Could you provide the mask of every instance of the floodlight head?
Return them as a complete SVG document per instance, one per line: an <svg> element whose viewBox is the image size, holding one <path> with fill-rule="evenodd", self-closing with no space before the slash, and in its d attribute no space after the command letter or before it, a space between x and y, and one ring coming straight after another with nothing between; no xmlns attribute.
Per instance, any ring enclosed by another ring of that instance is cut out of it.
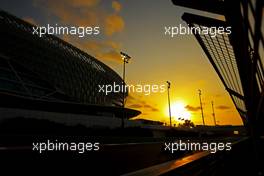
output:
<svg viewBox="0 0 264 176"><path fill-rule="evenodd" d="M131 58L129 55L123 52L120 52L121 56L124 61L124 62L128 63L128 62Z"/></svg>
<svg viewBox="0 0 264 176"><path fill-rule="evenodd" d="M168 81L166 81L168 85L168 88L170 88L170 84L172 84Z"/></svg>

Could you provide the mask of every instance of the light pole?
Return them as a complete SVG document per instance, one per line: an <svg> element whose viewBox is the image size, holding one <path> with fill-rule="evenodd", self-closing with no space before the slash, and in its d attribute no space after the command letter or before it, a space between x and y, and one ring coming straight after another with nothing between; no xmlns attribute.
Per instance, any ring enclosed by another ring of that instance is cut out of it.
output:
<svg viewBox="0 0 264 176"><path fill-rule="evenodd" d="M132 58L130 56L123 52L120 52L121 56L123 60L123 77L122 90L121 88L123 95L123 100L122 104L123 112L121 124L121 128L124 128L125 110L125 95L126 91L125 86L125 64L129 62L128 61Z"/></svg>
<svg viewBox="0 0 264 176"><path fill-rule="evenodd" d="M169 92L170 86L171 83L168 81L167 82L167 86L168 94L168 99L169 111L170 123L170 127L172 127L171 120L171 113L170 100L170 96Z"/></svg>
<svg viewBox="0 0 264 176"><path fill-rule="evenodd" d="M204 117L202 104L201 95L201 90L200 89L198 90L200 102L201 114L204 127L205 125Z"/></svg>
<svg viewBox="0 0 264 176"><path fill-rule="evenodd" d="M217 124L216 123L216 119L214 109L214 102L212 100L211 104L212 102L212 113L214 120L215 127Z"/></svg>

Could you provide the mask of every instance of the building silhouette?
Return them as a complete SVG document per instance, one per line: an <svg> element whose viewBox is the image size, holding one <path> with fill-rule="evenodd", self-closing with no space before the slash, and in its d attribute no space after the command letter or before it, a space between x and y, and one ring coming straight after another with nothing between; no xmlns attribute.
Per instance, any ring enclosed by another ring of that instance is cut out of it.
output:
<svg viewBox="0 0 264 176"><path fill-rule="evenodd" d="M123 92L112 92L107 94L101 90L99 86L108 85L117 85L122 86L122 78L114 71L109 67L95 58L55 36L46 34L41 37L33 34L33 25L3 11L0 11L0 85L1 107L1 119L20 116L43 118L48 118L50 121L52 116L60 121L70 121L87 116L92 116L95 118L85 121L95 122L101 120L100 124L111 125L112 121L117 127L123 112L122 103L123 96ZM130 118L139 115L140 111L125 108L126 118ZM102 117L114 117L106 121L102 121ZM83 117L72 117L78 115ZM78 124L82 120L77 120ZM129 94L126 91L125 96Z"/></svg>

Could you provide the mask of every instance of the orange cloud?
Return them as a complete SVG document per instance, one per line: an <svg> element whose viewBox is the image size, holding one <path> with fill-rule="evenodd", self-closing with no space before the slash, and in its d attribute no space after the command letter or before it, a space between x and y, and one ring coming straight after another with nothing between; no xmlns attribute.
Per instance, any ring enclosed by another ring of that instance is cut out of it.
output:
<svg viewBox="0 0 264 176"><path fill-rule="evenodd" d="M131 108L142 108L142 105L140 104L133 104L128 106Z"/></svg>
<svg viewBox="0 0 264 176"><path fill-rule="evenodd" d="M78 7L90 7L94 6L98 4L99 0L67 0L69 4L70 2L73 6Z"/></svg>
<svg viewBox="0 0 264 176"><path fill-rule="evenodd" d="M105 34L109 36L113 35L115 33L123 31L125 24L122 17L118 16L120 15L112 14L114 15L110 15L106 17L105 22L104 31L105 29Z"/></svg>
<svg viewBox="0 0 264 176"><path fill-rule="evenodd" d="M52 15L58 18L60 23L68 25L86 26L97 25L99 20L98 17L99 12L96 8L94 0L83 1L83 2L79 0L68 0L61 2L62 4L58 6L58 2L57 2L50 0L45 1L41 0L38 0L37 6L39 6L48 12L48 15Z"/></svg>
<svg viewBox="0 0 264 176"><path fill-rule="evenodd" d="M107 40L109 41L105 41L104 44L108 47L118 50L120 50L121 46L120 43L118 43L113 41Z"/></svg>
<svg viewBox="0 0 264 176"><path fill-rule="evenodd" d="M112 61L116 63L122 63L122 59L120 53L119 54L121 44L111 40L104 41L92 40L79 40L75 38L68 36L64 36L63 39L68 42L79 48L84 51L94 56L98 59L101 60L105 60Z"/></svg>
<svg viewBox="0 0 264 176"><path fill-rule="evenodd" d="M60 23L68 25L85 26L99 26L100 28L104 28L105 35L110 36L115 33L122 32L124 28L125 23L122 17L118 13L121 9L122 6L119 2L115 1L112 2L112 7L115 12L113 15L111 11L101 8L99 8L100 2L99 0L66 0L62 2L59 2L51 0L35 0L34 2L35 6L39 7L45 10L49 17L54 16L59 19ZM59 6L58 3L62 3Z"/></svg>
<svg viewBox="0 0 264 176"><path fill-rule="evenodd" d="M149 101L148 103L138 96L137 97L134 93L132 97L130 93L127 99L128 100L127 103L127 107L132 108L138 109L138 110L142 111L142 112L141 116L142 115L145 113L150 112L159 112L159 109L154 105L149 104Z"/></svg>
<svg viewBox="0 0 264 176"><path fill-rule="evenodd" d="M144 107L145 108L148 110L155 112L159 111L160 110L151 105L147 104L145 104Z"/></svg>
<svg viewBox="0 0 264 176"><path fill-rule="evenodd" d="M108 60L115 61L119 63L121 63L122 59L120 53L114 50L109 51L104 53L97 54L99 55L96 56L104 60Z"/></svg>
<svg viewBox="0 0 264 176"><path fill-rule="evenodd" d="M122 7L120 3L117 1L113 1L112 4L112 8L117 12L119 12L120 11Z"/></svg>
<svg viewBox="0 0 264 176"><path fill-rule="evenodd" d="M44 9L48 18L53 20L58 18L57 24L63 25L84 26L100 26L100 35L104 36L97 39L98 38L91 40L89 37L84 39L79 39L78 37L70 36L63 36L63 39L90 54L95 56L99 59L107 60L111 60L119 62L121 59L119 52L121 47L121 44L111 40L111 36L116 33L119 33L123 31L125 26L125 23L122 17L117 14L121 10L122 6L118 1L112 1L112 11L105 9L100 6L103 1L97 0L66 0L62 2L56 2L52 0L34 0L34 5L40 8ZM107 36L107 40L103 38ZM60 3L60 5L57 4Z"/></svg>
<svg viewBox="0 0 264 176"><path fill-rule="evenodd" d="M102 48L102 45L96 41L87 41L85 45L83 45L85 49L86 48L87 50L91 50L97 52Z"/></svg>
<svg viewBox="0 0 264 176"><path fill-rule="evenodd" d="M200 110L201 109L200 106L196 106L195 108L195 106L187 105L185 107L188 111L195 112Z"/></svg>

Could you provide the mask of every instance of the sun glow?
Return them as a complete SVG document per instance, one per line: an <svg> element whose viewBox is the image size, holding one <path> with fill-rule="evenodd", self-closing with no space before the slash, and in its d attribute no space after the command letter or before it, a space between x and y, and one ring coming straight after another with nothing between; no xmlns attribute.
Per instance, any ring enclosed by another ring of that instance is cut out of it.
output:
<svg viewBox="0 0 264 176"><path fill-rule="evenodd" d="M172 103L171 108L171 116L176 120L190 120L191 116L191 113L184 107L186 106L185 103L181 102L183 101L177 101L179 102Z"/></svg>

